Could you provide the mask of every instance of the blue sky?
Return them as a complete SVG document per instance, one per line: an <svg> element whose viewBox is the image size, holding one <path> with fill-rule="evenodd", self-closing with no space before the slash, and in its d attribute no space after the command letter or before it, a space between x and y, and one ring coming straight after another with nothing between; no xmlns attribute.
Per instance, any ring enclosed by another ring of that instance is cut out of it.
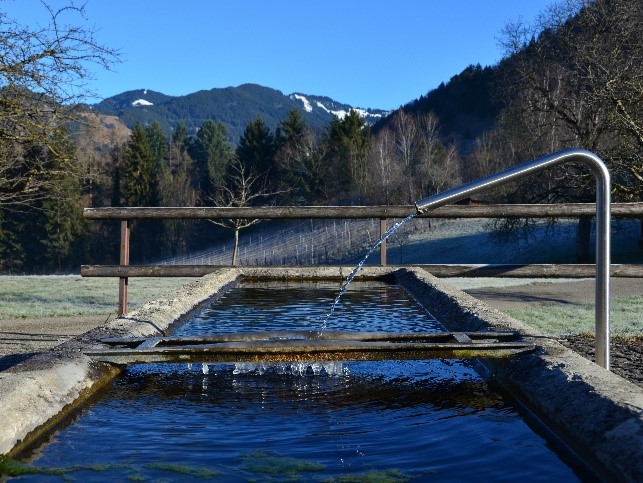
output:
<svg viewBox="0 0 643 483"><path fill-rule="evenodd" d="M98 30L97 38L103 43L121 52L123 63L114 66L114 72L96 71L90 86L100 99L129 90L146 88L172 95L183 95L200 90L255 83L280 90L285 94L296 92L326 96L357 107L396 108L426 93L471 64L494 65L503 57L498 41L502 26L521 18L528 23L555 0L264 0L75 0L86 2L86 24ZM0 8L21 23L34 25L43 9L39 0L0 0ZM48 0L52 6L67 4L68 0Z"/></svg>

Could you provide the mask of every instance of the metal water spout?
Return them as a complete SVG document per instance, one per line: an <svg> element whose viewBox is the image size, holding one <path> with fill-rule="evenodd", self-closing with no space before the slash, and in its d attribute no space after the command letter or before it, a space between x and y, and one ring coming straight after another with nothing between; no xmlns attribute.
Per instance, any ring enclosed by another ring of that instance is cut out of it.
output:
<svg viewBox="0 0 643 483"><path fill-rule="evenodd" d="M587 165L595 175L596 183L596 265L595 322L595 354L597 364L609 370L610 366L610 301L609 297L610 273L610 194L611 188L610 175L603 161L594 153L579 149L569 149L536 159L444 192L428 197L416 202L417 213L421 214L447 204L455 202L480 192L527 176L558 165L574 162Z"/></svg>

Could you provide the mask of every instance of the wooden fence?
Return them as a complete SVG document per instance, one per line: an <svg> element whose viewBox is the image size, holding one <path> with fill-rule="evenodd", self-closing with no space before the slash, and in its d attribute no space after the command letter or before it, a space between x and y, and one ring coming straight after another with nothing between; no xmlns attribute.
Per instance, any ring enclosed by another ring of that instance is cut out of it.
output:
<svg viewBox="0 0 643 483"><path fill-rule="evenodd" d="M236 208L224 207L127 207L85 208L84 217L89 220L121 220L120 259L118 265L82 265L80 275L88 277L119 277L119 315L127 312L127 293L128 277L200 277L220 267L213 265L129 265L130 237L130 221L138 219L173 219L177 220L208 219L380 219L380 236L388 230L388 219L401 219L416 211L414 205L395 205L389 206L281 206ZM580 218L593 217L596 210L595 203L576 203L572 204L452 205L445 206L417 217L424 218ZM438 276L585 277L593 277L594 264L535 265L426 265L427 270ZM643 203L612 203L610 212L614 218L633 218L642 220L641 238L638 244L643 247ZM612 276L631 277L643 277L643 265L611 265ZM380 258L382 266L387 264L387 247L384 241L380 247Z"/></svg>

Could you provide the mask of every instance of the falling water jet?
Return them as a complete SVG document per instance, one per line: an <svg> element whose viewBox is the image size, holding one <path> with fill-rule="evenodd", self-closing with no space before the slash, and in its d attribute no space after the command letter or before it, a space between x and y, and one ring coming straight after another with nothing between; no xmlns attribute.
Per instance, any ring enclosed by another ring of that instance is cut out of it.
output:
<svg viewBox="0 0 643 483"><path fill-rule="evenodd" d="M342 362L334 362L326 361L324 362L298 362L276 363L235 363L233 371L234 375L243 374L250 374L263 375L267 373L297 376L327 376L331 377L345 375L345 369Z"/></svg>
<svg viewBox="0 0 643 483"><path fill-rule="evenodd" d="M329 320L344 293L347 291L348 287L368 258L381 244L401 227L405 223L415 217L419 213L413 213L408 216L394 225L386 231L377 243L373 245L363 258L351 272L340 288L339 292L334 301L329 312L323 317L321 326L316 335L320 338L327 325Z"/></svg>

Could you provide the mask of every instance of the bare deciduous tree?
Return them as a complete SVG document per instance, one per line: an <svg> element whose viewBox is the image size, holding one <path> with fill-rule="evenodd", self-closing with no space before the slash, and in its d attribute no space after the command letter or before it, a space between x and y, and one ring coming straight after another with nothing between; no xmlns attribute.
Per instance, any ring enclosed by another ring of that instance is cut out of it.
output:
<svg viewBox="0 0 643 483"><path fill-rule="evenodd" d="M20 154L25 145L41 145L59 159L59 168L73 174L78 170L77 163L61 150L54 134L62 126L78 119L78 103L91 95L88 85L91 75L90 66L96 66L107 69L118 60L118 53L103 46L95 40L95 32L85 26L84 7L70 3L66 6L54 8L43 0L42 7L47 11L49 22L43 26L24 26L0 10L0 206L19 205L29 205L42 198L59 179L55 173L47 172L42 165L25 163Z"/></svg>
<svg viewBox="0 0 643 483"><path fill-rule="evenodd" d="M628 202L643 199L643 92L643 38L641 31L643 24L643 3L624 0L565 0L550 7L531 28L518 23L508 25L504 33L505 45L512 56L508 64L512 70L512 104L520 109L522 117L529 123L530 143L541 154L566 147L581 147L597 152L608 164L612 172L617 195ZM592 198L592 178L588 171L566 166L564 171L574 176L564 176L564 186L554 183L548 193L557 197L580 195L584 200Z"/></svg>
<svg viewBox="0 0 643 483"><path fill-rule="evenodd" d="M435 113L410 114L401 110L396 113L392 122L378 133L371 150L371 172L376 173L374 186L378 191L370 197L385 202L411 203L424 196L454 185L459 182L457 148L453 145L445 146L439 134L439 121Z"/></svg>
<svg viewBox="0 0 643 483"><path fill-rule="evenodd" d="M258 200L267 199L284 191L275 192L269 190L266 177L262 175L255 175L236 158L229 165L227 175L227 184L218 187L218 193L208 199L216 206L223 207L245 207L254 205ZM259 223L260 219L229 219L227 220L208 220L215 224L234 231L234 245L231 263L235 267L238 263L238 254L239 234L241 230Z"/></svg>

